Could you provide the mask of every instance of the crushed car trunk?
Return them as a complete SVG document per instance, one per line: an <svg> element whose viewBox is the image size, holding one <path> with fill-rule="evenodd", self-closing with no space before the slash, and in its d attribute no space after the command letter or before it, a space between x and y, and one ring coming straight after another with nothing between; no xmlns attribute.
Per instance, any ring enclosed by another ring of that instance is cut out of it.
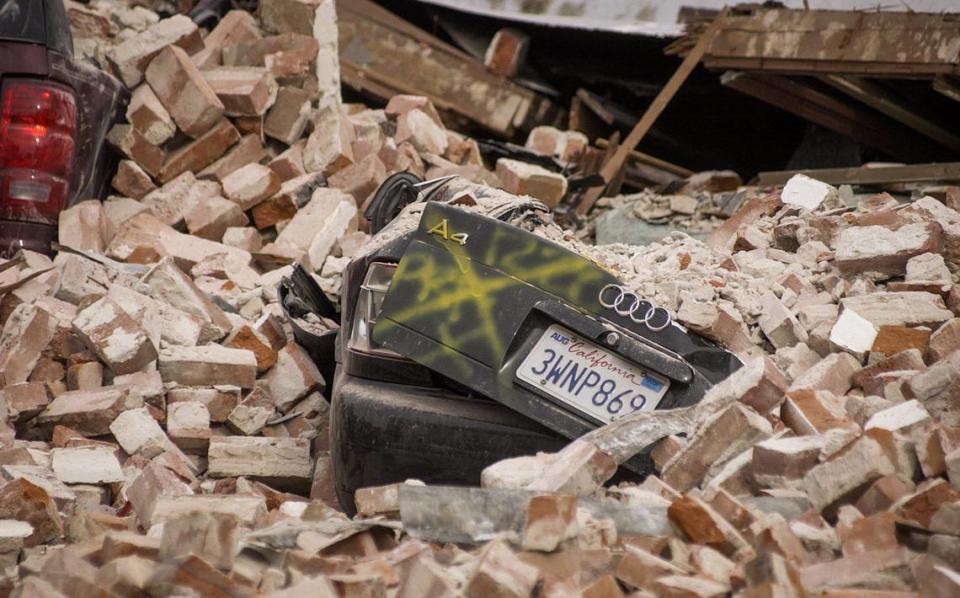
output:
<svg viewBox="0 0 960 598"><path fill-rule="evenodd" d="M667 312L622 289L613 275L584 257L509 224L450 206L431 204L425 208L419 226L393 276L372 336L376 343L409 358L483 396L495 400L566 437L575 439L600 425L639 410L682 407L696 403L713 384L727 377L741 365L734 355L672 322ZM642 459L627 464L639 474L647 470Z"/></svg>

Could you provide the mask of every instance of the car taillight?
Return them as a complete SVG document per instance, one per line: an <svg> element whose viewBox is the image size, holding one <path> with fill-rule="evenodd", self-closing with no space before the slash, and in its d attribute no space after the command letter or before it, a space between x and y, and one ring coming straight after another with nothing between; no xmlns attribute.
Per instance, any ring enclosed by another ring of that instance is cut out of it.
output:
<svg viewBox="0 0 960 598"><path fill-rule="evenodd" d="M47 82L31 80L12 80L4 83L0 93L0 218L47 223L55 223L68 198L70 179L73 167L77 121L77 107L73 92L65 87Z"/></svg>
<svg viewBox="0 0 960 598"><path fill-rule="evenodd" d="M396 268L396 264L374 262L369 265L356 302L350 339L348 345L349 349L374 354L398 358L403 358L399 354L376 345L372 338L372 331L382 307L383 301Z"/></svg>

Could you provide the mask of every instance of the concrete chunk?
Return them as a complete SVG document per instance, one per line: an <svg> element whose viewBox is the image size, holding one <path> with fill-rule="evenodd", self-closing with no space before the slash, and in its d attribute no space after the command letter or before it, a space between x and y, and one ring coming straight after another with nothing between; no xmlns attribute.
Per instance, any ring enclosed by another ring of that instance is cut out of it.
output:
<svg viewBox="0 0 960 598"><path fill-rule="evenodd" d="M829 338L830 342L854 354L865 354L871 350L878 335L878 328L871 322L850 309L846 309L842 312L831 330Z"/></svg>
<svg viewBox="0 0 960 598"><path fill-rule="evenodd" d="M815 210L828 200L837 198L837 190L832 186L802 174L798 174L791 177L784 186L781 193L781 201L785 204L795 206L809 210Z"/></svg>

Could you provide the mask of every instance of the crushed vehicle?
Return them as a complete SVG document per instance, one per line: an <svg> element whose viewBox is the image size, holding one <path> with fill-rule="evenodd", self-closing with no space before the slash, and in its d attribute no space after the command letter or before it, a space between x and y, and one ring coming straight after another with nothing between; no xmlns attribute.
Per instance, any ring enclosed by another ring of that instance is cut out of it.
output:
<svg viewBox="0 0 960 598"><path fill-rule="evenodd" d="M118 80L75 59L70 25L64 3L59 0L1 0L0 5L0 253L10 256L22 248L49 253L56 237L59 213L78 199L103 197L109 188L110 177L116 170L116 160L104 142L107 132L125 103L126 91Z"/></svg>
<svg viewBox="0 0 960 598"><path fill-rule="evenodd" d="M684 407L698 402L709 388L742 366L735 355L675 323L670 313L624 288L612 274L591 260L525 229L525 224L546 214L536 200L493 203L483 209L462 207L464 181L456 178L420 195L422 212L418 225L351 262L344 275L342 322L331 408L331 453L338 499L346 509L353 510L352 493L358 488L417 478L429 483L477 484L483 467L503 458L557 449L594 428L640 410ZM648 455L641 455L624 464L628 474L647 474L653 466ZM467 205L475 198L502 196L502 192L473 186Z"/></svg>

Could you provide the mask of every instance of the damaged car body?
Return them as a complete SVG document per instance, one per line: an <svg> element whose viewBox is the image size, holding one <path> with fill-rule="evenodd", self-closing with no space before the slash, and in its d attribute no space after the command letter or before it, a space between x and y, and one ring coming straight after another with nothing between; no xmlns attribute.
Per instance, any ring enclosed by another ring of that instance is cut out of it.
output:
<svg viewBox="0 0 960 598"><path fill-rule="evenodd" d="M345 273L343 318L331 412L331 449L339 501L350 510L354 489L417 477L431 483L476 484L484 467L502 458L558 449L569 440L636 411L684 407L697 403L709 388L742 365L734 355L672 321L671 314L622 287L614 275L591 260L522 228L524 219L538 218L536 209L508 210L495 217L446 203L457 199L457 191L443 186L424 206L417 228L353 261ZM643 454L624 464L629 473L643 475L652 470L649 455Z"/></svg>
<svg viewBox="0 0 960 598"><path fill-rule="evenodd" d="M65 4L52 0L7 0L0 3L0 255L10 257L22 249L50 253L57 238L59 213L79 200L104 197L110 186L111 173L116 171L116 157L104 143L108 130L121 114L129 94L118 80L74 57L73 40Z"/></svg>

